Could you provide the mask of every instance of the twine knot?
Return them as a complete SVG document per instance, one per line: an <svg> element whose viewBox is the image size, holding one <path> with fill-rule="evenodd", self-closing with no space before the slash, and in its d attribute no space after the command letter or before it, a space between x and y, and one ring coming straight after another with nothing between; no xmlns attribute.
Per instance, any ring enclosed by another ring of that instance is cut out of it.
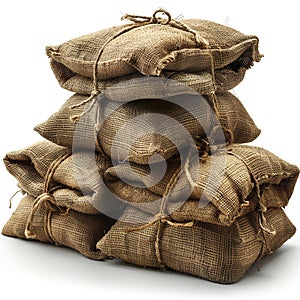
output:
<svg viewBox="0 0 300 300"><path fill-rule="evenodd" d="M43 204L47 210L48 209L51 213L55 211L56 211L55 201L53 197L48 193L43 193L37 197L33 204L33 205L30 216L29 217L26 224L25 233L26 238L31 239L36 239L36 235L32 232L30 228L33 221L34 216L39 207L41 207ZM46 230L46 228L43 229Z"/></svg>
<svg viewBox="0 0 300 300"><path fill-rule="evenodd" d="M258 206L256 210L258 215L258 225L259 227L258 236L269 253L272 253L273 251L270 246L269 239L266 235L274 236L278 233L276 231L271 224L269 224L265 215L266 215L268 208L265 206L262 195L263 195L263 191L261 191L260 186L258 179L254 175L252 170L246 161L241 157L235 153L231 151L227 152L234 156L244 163L255 184L256 192L258 200Z"/></svg>
<svg viewBox="0 0 300 300"><path fill-rule="evenodd" d="M51 221L52 213L57 212L64 214L68 213L69 208L65 209L58 206L52 194L56 190L60 189L61 187L60 185L56 186L50 190L51 181L53 177L55 171L58 167L66 158L70 156L70 152L67 152L53 161L49 167L45 176L44 187L44 192L37 197L34 202L29 216L26 225L24 234L26 238L31 239L37 239L36 234L32 233L31 227L34 217L38 209L43 205L45 209L44 216L44 232L48 239L56 245L60 245L55 239L52 233L51 228Z"/></svg>
<svg viewBox="0 0 300 300"><path fill-rule="evenodd" d="M158 263L160 268L163 269L165 268L161 254L160 247L161 236L163 231L164 224L168 224L169 226L178 227L193 227L195 223L194 221L182 222L173 222L169 215L165 213L167 211L166 207L170 197L172 191L177 183L180 176L183 172L190 175L188 171L188 166L191 160L191 150L189 153L186 159L184 168L179 167L174 173L170 179L167 185L161 202L160 211L155 215L151 221L143 225L136 228L128 228L127 231L128 233L143 230L153 225L153 224L157 224L157 228L155 242L155 252ZM191 186L194 186L193 180L191 183Z"/></svg>
<svg viewBox="0 0 300 300"><path fill-rule="evenodd" d="M151 22L154 23L165 25L169 24L171 21L172 20L171 16L169 12L163 9L159 9L155 11L151 19ZM168 18L163 18L156 15L161 14L166 16Z"/></svg>
<svg viewBox="0 0 300 300"><path fill-rule="evenodd" d="M122 16L121 20L127 20L131 21L135 23L140 23L159 24L166 25L170 23L172 19L170 13L167 11L161 8L160 8L153 13L152 17L139 16L137 15L126 14L123 16ZM168 18L165 18L161 16L158 15L160 14L167 17Z"/></svg>
<svg viewBox="0 0 300 300"><path fill-rule="evenodd" d="M128 20L140 26L152 24L169 25L178 29L188 32L192 33L194 35L196 43L202 48L207 49L209 48L209 42L199 34L199 32L193 29L184 23L178 20L172 19L171 14L167 11L161 8L160 8L153 13L152 17L141 16L135 15L126 14L120 19L123 20Z"/></svg>

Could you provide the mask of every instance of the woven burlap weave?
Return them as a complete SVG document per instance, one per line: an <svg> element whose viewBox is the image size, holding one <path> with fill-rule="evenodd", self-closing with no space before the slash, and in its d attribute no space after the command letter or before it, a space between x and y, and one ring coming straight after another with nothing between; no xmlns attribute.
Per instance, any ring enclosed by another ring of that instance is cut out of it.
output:
<svg viewBox="0 0 300 300"><path fill-rule="evenodd" d="M107 217L101 214L95 215L91 215L78 212L71 209L67 210L56 206L48 206L46 201L35 210L30 227L33 239L43 242L55 244L59 246L65 246L74 249L90 259L100 260L104 258L103 254L96 248L96 244L112 226L114 221ZM2 234L9 236L27 239L26 228L28 220L31 216L35 202L35 198L27 194L21 201L17 208L13 213L11 217L2 230Z"/></svg>
<svg viewBox="0 0 300 300"><path fill-rule="evenodd" d="M97 80L103 80L133 73L137 71L144 75L150 75L159 76L163 70L194 72L224 68L228 67L237 72L242 68L248 68L252 66L254 61L259 61L261 57L258 51L258 37L245 35L231 28L210 21L193 19L180 21L171 19L170 15L166 12L168 20L161 20L154 14L152 18L124 16L134 23L106 29L73 39L58 46L47 47L47 54L51 59L51 65L56 77L64 77L63 81L77 74L89 78L93 78L94 63L97 62Z"/></svg>
<svg viewBox="0 0 300 300"><path fill-rule="evenodd" d="M126 75L112 79L97 81L97 90L104 93L105 92L106 97L113 101L135 100L144 98L148 99L153 98L169 97L187 93L205 95L215 92L222 92L233 89L236 86L243 80L246 72L246 68L242 67L237 71L232 70L230 67L214 70L214 79L211 73L206 71L190 73L182 72L164 72L156 79L137 73ZM55 67L57 63L52 60L52 67L57 80L62 87L73 92L85 95L90 95L94 88L93 79L71 72L65 72L63 68ZM167 82L169 85L172 79L172 86L167 87Z"/></svg>
<svg viewBox="0 0 300 300"><path fill-rule="evenodd" d="M187 133L194 139L206 137L204 130L208 133L212 132L214 125L213 112L201 96L189 95L182 95L169 98L169 102L157 99L133 101L122 104L105 99L101 101L101 112L104 123L101 125L98 140L102 149L92 140L91 146L99 151L103 151L113 159L122 161L127 160L147 165L150 157L157 153L168 159L177 154L179 149L185 146L188 140ZM94 130L95 118L86 115L81 118L79 124L71 121L69 117L82 113L88 107L88 103L72 110L72 106L82 102L87 96L75 94L63 105L61 109L50 117L47 121L36 126L35 130L43 137L57 144L71 148L76 134L77 147L85 149L89 145L86 140L88 130ZM239 100L232 94L228 92L216 94L216 103L219 114L220 124L233 133L233 143L243 143L252 141L261 133ZM169 118L175 121L184 126L180 128L172 126ZM171 140L174 136L178 142L178 145L174 145ZM159 121L154 119L162 116L170 117ZM145 135L145 130L151 133ZM225 139L229 139L225 132ZM134 120L139 117L144 119ZM122 129L122 134L117 133Z"/></svg>
<svg viewBox="0 0 300 300"><path fill-rule="evenodd" d="M123 217L124 221L130 214L130 219L135 220L133 224L119 220L96 246L100 251L110 257L115 257L140 266L160 268L162 265L174 270L204 278L211 281L222 283L232 283L238 281L256 260L268 253L277 249L295 233L295 228L281 209L269 209L266 215L267 221L276 231L276 235L269 235L261 240L261 236L257 213L253 212L245 216L239 218L229 227L197 222L192 227L182 226L178 224L161 223L158 221L141 230L131 230L139 224L143 224L145 215L134 209L128 209ZM157 235L160 225L162 226L159 236ZM264 244L266 239L268 243L268 247Z"/></svg>
<svg viewBox="0 0 300 300"><path fill-rule="evenodd" d="M79 152L71 155L68 149L65 148L48 141L42 141L21 150L8 153L4 158L4 162L8 171L18 180L18 184L21 190L35 197L39 196L45 192L45 181L50 180L47 184L47 190L54 189L52 194L58 206L70 208L79 212L94 214L100 213L95 207L99 208L103 199L107 197L105 191L99 178L111 164L109 160L98 154L86 152ZM90 161L95 162L95 165L90 163Z"/></svg>
<svg viewBox="0 0 300 300"><path fill-rule="evenodd" d="M164 176L154 185L152 180L160 177L159 168L131 163L123 163L107 169L104 176L107 185L115 195L154 215L161 213L167 215L171 215L174 220L181 221L195 219L195 220L223 225L230 225L238 217L260 207L264 210L271 207L281 207L287 205L295 186L299 172L297 167L286 162L263 148L245 145L233 145L228 147L227 151L207 157L204 162L200 160L199 166L197 159L190 162L188 170L182 169L181 175L170 193L165 211L161 211L161 200L180 165L180 162L169 162ZM183 197L190 195L187 205Z"/></svg>

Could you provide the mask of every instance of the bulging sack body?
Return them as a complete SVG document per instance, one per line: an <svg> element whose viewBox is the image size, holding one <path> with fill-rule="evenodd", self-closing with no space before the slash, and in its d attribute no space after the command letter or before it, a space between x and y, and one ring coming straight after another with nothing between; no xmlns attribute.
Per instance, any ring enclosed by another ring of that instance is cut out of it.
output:
<svg viewBox="0 0 300 300"><path fill-rule="evenodd" d="M216 108L219 114L219 123L211 106L210 98L204 98L199 95L183 95L170 97L165 100L156 99L132 101L124 103L103 99L100 104L101 125L99 131L95 133L95 116L97 112L96 106L75 123L70 120L71 116L80 114L90 106L89 102L75 109L69 108L80 103L88 97L76 93L63 105L61 109L50 117L47 121L36 126L35 130L43 137L55 143L70 148L75 146L82 149L90 147L103 152L114 160L119 161L126 160L142 164L148 164L151 157L156 154L161 155L164 159L168 159L178 154L178 150L186 146L190 142L194 143L213 133L216 126L221 126L232 133L232 142L243 143L252 141L261 133L242 104L234 95L228 92L216 94ZM224 130L224 138L227 142L230 138ZM89 134L91 138L90 142L86 141Z"/></svg>
<svg viewBox="0 0 300 300"><path fill-rule="evenodd" d="M190 73L184 72L165 71L161 73L159 77L147 76L137 73L126 75L111 79L97 81L97 89L100 93L104 93L107 98L114 101L135 100L144 98L147 99L157 99L163 97L170 97L182 94L193 94L208 95L216 92L218 93L230 90L237 86L244 78L246 72L246 68L241 68L237 71L225 66L225 68L214 70L214 77L210 72L206 71ZM57 80L62 87L68 90L79 94L90 95L94 88L94 83L92 78L69 72L65 72L64 68L62 68L55 62L51 59L51 65Z"/></svg>
<svg viewBox="0 0 300 300"><path fill-rule="evenodd" d="M106 257L96 248L97 242L104 236L115 221L101 214L92 215L81 213L71 209L66 210L65 207L54 206L53 204L46 201L34 209L37 204L36 200L33 196L27 195L21 201L17 208L13 213L11 217L2 230L2 234L9 236L25 239L32 239L61 246L69 247L79 252L90 259L101 260ZM30 218L30 235L28 235L28 221Z"/></svg>
<svg viewBox="0 0 300 300"><path fill-rule="evenodd" d="M87 78L94 78L93 69L96 62L96 76L98 80L104 80L138 72L144 75L158 76L164 71L174 71L195 72L221 70L226 69L238 73L251 67L255 61L259 61L261 57L258 50L258 37L243 34L236 30L210 21L194 19L180 21L169 19L165 21L155 17L143 21L127 16L133 23L110 28L76 38L57 46L49 46L46 50L48 55L51 59L51 67L62 85L71 80L75 76L81 76Z"/></svg>
<svg viewBox="0 0 300 300"><path fill-rule="evenodd" d="M227 149L218 151L213 155L209 156L203 161L198 156L190 160L188 164L183 165L179 162L168 162L165 173L161 174L162 167L154 164L150 166L131 163L122 163L109 168L105 172L104 177L106 184L115 195L134 206L152 215L153 219L157 214L170 215L175 221L193 220L221 225L230 225L237 218L257 209L264 211L273 207L277 208L286 206L293 192L298 177L299 171L297 167L286 162L265 149L246 145L231 145Z"/></svg>
<svg viewBox="0 0 300 300"><path fill-rule="evenodd" d="M262 235L257 212L253 212L237 219L230 227L197 222L190 226L169 221L163 222L158 220L144 227L138 227L144 224L145 214L129 208L124 214L123 219L118 221L104 237L98 242L97 247L102 253L110 257L115 257L142 267L153 267L158 268L167 267L174 270L196 276L219 283L233 283L238 281L257 259L277 249L295 233L295 228L281 209L277 208L267 210L266 219L276 232L275 235ZM133 223L125 222L129 215Z"/></svg>
<svg viewBox="0 0 300 300"><path fill-rule="evenodd" d="M43 141L32 145L24 149L8 153L4 158L4 162L8 171L18 180L18 185L22 191L27 193L35 197L38 197L43 194L51 194L57 206L72 209L79 212L91 214L98 214L101 207L103 212L107 209L113 209L114 201L111 193L107 193L107 189L101 179L105 171L111 164L110 160L98 154L90 152L79 152L72 154L67 148L59 146L49 141Z"/></svg>

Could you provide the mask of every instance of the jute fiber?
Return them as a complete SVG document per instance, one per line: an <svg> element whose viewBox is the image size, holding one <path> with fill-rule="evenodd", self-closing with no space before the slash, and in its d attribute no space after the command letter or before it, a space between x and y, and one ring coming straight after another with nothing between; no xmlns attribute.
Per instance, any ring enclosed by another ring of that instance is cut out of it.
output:
<svg viewBox="0 0 300 300"><path fill-rule="evenodd" d="M93 133L96 118L88 114L82 116L76 124L69 119L74 115L79 115L89 107L89 102L74 109L69 109L85 100L87 96L75 94L55 113L46 121L36 126L35 130L43 137L57 144L70 148L72 148L75 134L78 148L86 149L89 145L97 150L118 161L126 160L142 164L148 164L151 157L156 154L160 154L163 158L168 159L178 154L178 149L185 147L188 142L188 133L195 140L200 141L215 130L215 117L211 105L211 100L208 96L204 98L198 95L184 95L169 97L166 101L158 99L134 101L123 103L102 99L100 106L100 111L102 122L96 139L92 136L92 143L87 143L87 132ZM252 141L261 133L241 102L232 94L228 92L216 94L215 102L220 124L224 129L224 140L238 143L244 143ZM171 125L170 118L183 126L179 127ZM173 144L172 137L178 142Z"/></svg>
<svg viewBox="0 0 300 300"><path fill-rule="evenodd" d="M69 247L79 252L90 259L101 260L105 257L96 247L97 243L113 225L114 221L102 214L95 215L91 215L78 212L72 209L67 209L64 207L60 207L54 204L50 196L43 199L38 198L44 202L39 204L33 196L27 195L21 201L17 208L13 213L11 217L2 230L2 234L9 236L25 239L32 239L61 246ZM30 232L28 232L28 221L30 218Z"/></svg>
<svg viewBox="0 0 300 300"><path fill-rule="evenodd" d="M190 73L184 72L166 71L162 72L158 78L145 76L137 72L111 79L97 81L97 89L100 93L104 93L107 98L114 101L135 100L144 98L149 99L174 96L187 93L194 94L207 95L216 92L222 92L233 89L243 80L246 72L246 67L241 67L238 71L234 70L229 67L225 67L214 71L214 76L209 72L205 71ZM93 79L85 76L70 72L65 72L64 68L54 67L57 63L50 61L55 75L61 87L73 92L85 95L90 95L94 88Z"/></svg>
<svg viewBox="0 0 300 300"><path fill-rule="evenodd" d="M257 212L253 212L237 219L231 226L220 226L207 223L196 222L193 224L175 223L170 220L163 222L158 220L148 226L137 228L138 225L143 225L145 215L130 207L125 213L123 221L118 221L104 237L98 242L97 247L101 252L109 257L115 257L130 263L144 267L162 268L166 267L181 272L197 276L212 281L222 283L233 283L239 280L255 261L267 254L277 249L295 233L295 228L280 208L269 209L266 214L266 220L274 230L273 234L262 233ZM125 221L128 215L134 221L132 224Z"/></svg>
<svg viewBox="0 0 300 300"><path fill-rule="evenodd" d="M128 15L123 16L132 23L105 29L70 40L58 46L49 46L46 50L47 54L51 59L51 66L56 76L62 84L74 76L78 75L93 79L104 80L138 72L145 75L159 76L163 70L192 72L211 71L218 69L229 68L236 72L242 69L249 69L255 61L259 61L261 57L258 50L258 37L251 35L246 35L229 27L209 21L194 19L180 21L172 19L168 12L159 9L152 17L143 17ZM161 12L166 15L166 19L158 17ZM93 67L96 61L96 68Z"/></svg>
<svg viewBox="0 0 300 300"><path fill-rule="evenodd" d="M100 212L95 208L99 208L104 201L104 199L108 199L107 194L100 179L103 175L104 171L111 165L110 160L98 154L86 152L78 152L72 155L70 151L49 141L43 141L32 145L24 149L8 153L4 158L4 162L8 171L18 180L18 185L21 190L35 197L37 197L44 193L48 193L51 189L51 195L54 199L56 204L61 207L70 208L79 212L93 214L97 214Z"/></svg>
<svg viewBox="0 0 300 300"><path fill-rule="evenodd" d="M204 160L198 158L191 159L183 168L179 162L168 162L166 172L161 176L159 167L150 166L131 163L122 163L107 169L104 176L106 184L114 194L135 206L153 215L153 220L157 215L170 215L175 221L181 221L193 219L199 221L229 226L235 219L258 208L262 213L262 222L264 222L264 214L267 208L286 206L295 187L299 172L297 167L288 163L265 149L247 145L231 145L224 151L220 151ZM185 203L186 198L182 198L189 195L189 200Z"/></svg>

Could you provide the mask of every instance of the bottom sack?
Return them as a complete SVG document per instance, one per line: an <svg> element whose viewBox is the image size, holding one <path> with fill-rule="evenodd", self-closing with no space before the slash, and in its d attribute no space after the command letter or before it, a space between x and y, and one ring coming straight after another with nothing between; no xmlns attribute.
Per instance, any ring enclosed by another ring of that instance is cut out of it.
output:
<svg viewBox="0 0 300 300"><path fill-rule="evenodd" d="M277 249L285 242L294 235L296 229L287 217L281 208L269 209L264 215L264 220L272 230L272 234L262 231L258 212L253 212L239 218L229 227L200 222L188 223L173 223L169 218L157 220L142 226L145 215L130 207L124 214L122 219L126 221L126 215L132 222L118 221L105 236L98 242L97 247L106 257L115 257L134 264L145 267L167 267L171 269L200 277L212 281L222 283L233 283L238 281L257 259Z"/></svg>
<svg viewBox="0 0 300 300"><path fill-rule="evenodd" d="M71 209L67 210L58 207L54 205L46 199L39 205L34 197L27 195L21 201L17 208L13 213L11 217L2 230L3 235L21 238L25 239L28 238L28 228L30 228L30 238L36 240L43 242L52 243L61 246L65 246L73 249L79 252L90 259L100 260L104 258L100 251L96 249L96 244L105 234L109 230L115 221L101 214L95 215L91 215L78 212ZM36 205L36 211L34 208Z"/></svg>

